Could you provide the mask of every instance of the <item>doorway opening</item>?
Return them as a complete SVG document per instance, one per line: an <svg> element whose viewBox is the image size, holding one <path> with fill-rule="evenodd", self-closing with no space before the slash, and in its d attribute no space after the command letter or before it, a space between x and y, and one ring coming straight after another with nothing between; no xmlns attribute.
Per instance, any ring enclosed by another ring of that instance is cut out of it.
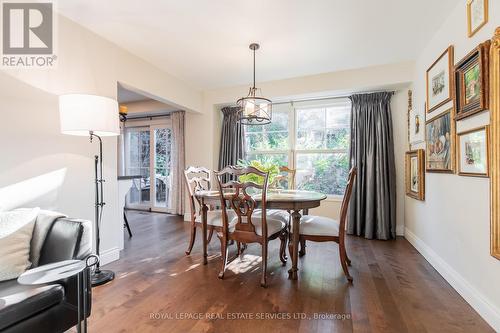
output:
<svg viewBox="0 0 500 333"><path fill-rule="evenodd" d="M173 174L172 166L173 140L170 113L180 110L176 107L165 103L118 83L118 101L123 114L127 114L122 119L122 132L119 142L119 175L133 177L132 186L126 196L125 207L129 209L168 213L172 210L172 190Z"/></svg>

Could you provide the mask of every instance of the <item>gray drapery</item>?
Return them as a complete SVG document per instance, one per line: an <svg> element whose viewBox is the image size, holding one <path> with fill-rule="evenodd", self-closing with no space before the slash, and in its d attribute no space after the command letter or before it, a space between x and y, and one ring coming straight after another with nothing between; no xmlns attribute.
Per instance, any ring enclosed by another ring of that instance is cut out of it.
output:
<svg viewBox="0 0 500 333"><path fill-rule="evenodd" d="M183 172L185 168L185 136L184 132L185 116L185 111L178 111L171 114L172 138L171 156L172 156L171 165L172 177L170 177L171 184L170 205L170 212L179 215L184 215L184 201L185 195L184 193L185 189Z"/></svg>
<svg viewBox="0 0 500 333"><path fill-rule="evenodd" d="M352 103L350 165L357 167L357 178L354 184L349 211L348 233L371 239L379 239L386 240L396 237L396 195L394 149L391 111L390 102L393 91L367 94L356 94L349 97Z"/></svg>
<svg viewBox="0 0 500 333"><path fill-rule="evenodd" d="M220 147L218 168L221 170L225 167L231 165L236 165L239 159L244 159L244 147L245 147L244 130L243 125L239 124L238 117L239 107L225 107L220 110L223 114L223 121L221 135L221 142Z"/></svg>

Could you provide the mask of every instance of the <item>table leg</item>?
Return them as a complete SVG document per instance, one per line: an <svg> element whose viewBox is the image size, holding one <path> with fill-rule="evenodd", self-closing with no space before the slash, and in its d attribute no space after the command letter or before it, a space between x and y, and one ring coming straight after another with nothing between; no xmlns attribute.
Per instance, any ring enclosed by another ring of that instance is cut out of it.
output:
<svg viewBox="0 0 500 333"><path fill-rule="evenodd" d="M78 288L77 295L77 312L78 316L77 323L77 333L81 333L82 328L81 315L81 305L82 301L81 297L82 297L81 293L82 287L82 274L80 271L77 275L77 286L78 284L77 290Z"/></svg>
<svg viewBox="0 0 500 333"><path fill-rule="evenodd" d="M207 217L208 207L204 202L202 205L202 229L203 249L203 263L205 266L208 262L207 257L208 257L207 252Z"/></svg>
<svg viewBox="0 0 500 333"><path fill-rule="evenodd" d="M82 271L83 287L83 315L83 333L87 333L87 304L88 284L88 268L86 268Z"/></svg>
<svg viewBox="0 0 500 333"><path fill-rule="evenodd" d="M292 267L289 271L289 279L295 280L297 279L298 263L299 238L300 234L300 223L301 215L298 210L294 210L292 214L292 218L293 222L292 225L293 230L292 235Z"/></svg>

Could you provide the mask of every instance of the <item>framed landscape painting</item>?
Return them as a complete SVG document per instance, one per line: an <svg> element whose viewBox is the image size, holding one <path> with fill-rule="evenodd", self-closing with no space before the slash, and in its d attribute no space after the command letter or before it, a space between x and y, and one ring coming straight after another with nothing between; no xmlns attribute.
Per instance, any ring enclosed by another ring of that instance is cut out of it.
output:
<svg viewBox="0 0 500 333"><path fill-rule="evenodd" d="M459 175L467 176L488 177L489 175L489 126L485 126L457 134L458 172Z"/></svg>
<svg viewBox="0 0 500 333"><path fill-rule="evenodd" d="M449 46L429 68L426 73L426 99L427 113L431 112L443 105L452 99L454 91L453 86L453 46Z"/></svg>
<svg viewBox="0 0 500 333"><path fill-rule="evenodd" d="M426 122L426 172L454 172L454 152L455 130L454 121L452 112L453 108Z"/></svg>
<svg viewBox="0 0 500 333"><path fill-rule="evenodd" d="M424 150L422 149L415 150L406 152L406 158L405 162L406 168L405 172L406 194L409 196L418 200L424 200L425 196L425 173Z"/></svg>
<svg viewBox="0 0 500 333"><path fill-rule="evenodd" d="M468 37L471 37L485 25L488 21L488 0L467 0L467 23Z"/></svg>
<svg viewBox="0 0 500 333"><path fill-rule="evenodd" d="M488 108L489 100L489 65L488 61L489 57L490 41L486 41L478 46L473 50L455 66L456 98L455 97L456 115L456 119L459 120L484 110Z"/></svg>

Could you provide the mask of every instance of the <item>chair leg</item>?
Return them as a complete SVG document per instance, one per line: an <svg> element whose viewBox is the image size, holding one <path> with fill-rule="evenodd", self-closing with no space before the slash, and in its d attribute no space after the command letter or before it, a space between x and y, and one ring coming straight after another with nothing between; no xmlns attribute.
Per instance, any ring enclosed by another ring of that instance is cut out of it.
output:
<svg viewBox="0 0 500 333"><path fill-rule="evenodd" d="M286 243L288 235L287 231L285 229L280 235L279 237L281 242L280 247L280 259L284 266L285 265L286 265L287 260L286 251Z"/></svg>
<svg viewBox="0 0 500 333"><path fill-rule="evenodd" d="M239 255L242 254L242 242L241 244L238 240L237 242L237 256L241 256Z"/></svg>
<svg viewBox="0 0 500 333"><path fill-rule="evenodd" d="M224 277L226 267L227 263L228 253L228 244L227 240L225 236L221 236L223 237L220 237L221 243L221 251L222 263L222 267L220 272L218 276L219 279L223 279Z"/></svg>
<svg viewBox="0 0 500 333"><path fill-rule="evenodd" d="M193 222L191 225L191 232L190 241L188 247L189 248L185 251L186 255L190 255L191 252L194 245L195 240L196 236L196 226Z"/></svg>
<svg viewBox="0 0 500 333"><path fill-rule="evenodd" d="M346 251L344 248L346 262L348 266L351 266L351 261L347 255Z"/></svg>
<svg viewBox="0 0 500 333"><path fill-rule="evenodd" d="M353 282L353 279L349 272L347 264L347 259L345 249L343 245L343 244L339 246L339 251L341 264L345 275L348 281L351 283Z"/></svg>
<svg viewBox="0 0 500 333"><path fill-rule="evenodd" d="M306 240L301 238L300 241L300 247L299 256L303 257L306 253L306 249L305 251L306 245Z"/></svg>
<svg viewBox="0 0 500 333"><path fill-rule="evenodd" d="M132 237L132 233L130 228L127 216L125 212L125 209L123 213L124 220L124 224L127 229L130 239Z"/></svg>
<svg viewBox="0 0 500 333"><path fill-rule="evenodd" d="M266 240L264 240L262 244L262 273L260 286L266 288L267 286L267 253L268 241Z"/></svg>
<svg viewBox="0 0 500 333"><path fill-rule="evenodd" d="M208 236L207 243L208 244L210 243L214 232L214 228L212 227L210 227L210 231Z"/></svg>

